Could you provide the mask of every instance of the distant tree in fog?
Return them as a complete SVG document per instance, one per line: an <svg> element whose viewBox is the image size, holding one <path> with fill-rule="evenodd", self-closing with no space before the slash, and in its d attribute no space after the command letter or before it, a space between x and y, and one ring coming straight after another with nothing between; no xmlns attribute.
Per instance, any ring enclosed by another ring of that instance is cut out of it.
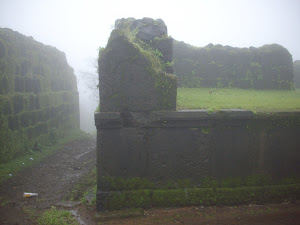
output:
<svg viewBox="0 0 300 225"><path fill-rule="evenodd" d="M83 89L84 93L88 93L92 99L98 102L99 102L99 95L98 86L99 82L98 75L98 70L97 59L93 58L92 57L89 61L89 67L93 68L91 69L93 70L85 71L80 71L80 75L79 82L82 82L83 84Z"/></svg>

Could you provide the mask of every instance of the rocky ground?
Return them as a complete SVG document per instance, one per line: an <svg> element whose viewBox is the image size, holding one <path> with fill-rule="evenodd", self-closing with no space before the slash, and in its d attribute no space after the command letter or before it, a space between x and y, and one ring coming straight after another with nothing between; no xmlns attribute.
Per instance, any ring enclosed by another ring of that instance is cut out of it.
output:
<svg viewBox="0 0 300 225"><path fill-rule="evenodd" d="M96 211L94 206L85 205L78 202L71 202L65 201L66 198L84 176L88 174L95 166L96 160L96 155L95 151L96 143L96 139L90 139L65 145L62 149L35 166L24 170L15 176L0 185L1 202L0 207L0 224L36 224L38 216L44 211L54 206L71 212L80 224L92 225L97 224L169 224L250 224L271 224L275 225L290 224L300 224L300 202L287 202L279 204L257 205L222 207L186 207L166 209L167 208L158 208L145 210L143 216L134 218L120 219L115 218L111 220L102 222L97 222L95 218ZM38 197L27 198L23 198L23 192L33 192L38 193Z"/></svg>

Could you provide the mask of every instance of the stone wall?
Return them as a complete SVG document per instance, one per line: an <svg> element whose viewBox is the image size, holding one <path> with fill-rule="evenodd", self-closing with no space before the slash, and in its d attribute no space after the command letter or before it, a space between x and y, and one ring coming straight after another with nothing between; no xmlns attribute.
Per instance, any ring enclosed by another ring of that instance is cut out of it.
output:
<svg viewBox="0 0 300 225"><path fill-rule="evenodd" d="M95 122L97 129L97 210L108 210L107 201L112 199L116 204L116 208L122 208L119 203L134 200L142 204L130 205L136 207L142 205L145 195L150 202L152 192L138 197L135 191L128 195L122 195L124 183L129 180L130 190L134 190L136 184L145 189L160 187L170 180L187 180L195 185L201 184L203 180L209 177L219 178L238 177L246 177L250 175L261 175L270 177L274 180L292 176L299 176L300 170L299 134L300 130L300 112L256 114L250 111L236 110L225 110L217 112L211 112L207 110L196 110L176 111L176 78L168 74L173 71L172 64L171 38L167 36L167 29L163 21L146 18L139 20L129 18L116 21L116 29L112 31L107 47L99 51L99 70L100 112L95 113ZM140 184L152 182L155 186ZM117 194L110 195L111 190ZM167 198L173 198L171 193Z"/></svg>
<svg viewBox="0 0 300 225"><path fill-rule="evenodd" d="M271 180L276 183L294 177L299 179L300 169L300 153L299 149L300 143L299 135L300 131L300 112L286 112L267 114L254 114L249 111L243 111L229 110L211 113L205 110L193 110L191 111L158 111L146 113L133 112L124 114L118 112L96 113L95 117L97 129L97 210L108 210L107 200L111 202L114 197L122 199L124 190L117 188L123 188L124 182L135 182L130 186L133 190L136 184L139 188L154 189L161 187L174 188L178 185L183 184L182 188L189 188L202 187L209 177L218 180L230 180L235 182L245 179L258 179L262 176L264 180ZM143 195L135 199L134 190L131 196L129 193L128 201L143 202ZM150 182L156 185L146 186ZM135 203L136 207L144 204ZM173 196L171 191L169 197L165 201ZM117 201L115 207L118 208Z"/></svg>
<svg viewBox="0 0 300 225"><path fill-rule="evenodd" d="M252 47L248 48L237 48L229 46L216 45L210 44L202 48L189 45L183 42L174 41L173 46L174 71L178 78L178 87L200 87L213 88L230 87L250 89L285 89L290 90L294 88L293 62L292 57L288 50L277 44L265 45L261 47L257 48Z"/></svg>
<svg viewBox="0 0 300 225"><path fill-rule="evenodd" d="M172 39L167 36L167 28L162 20L154 20L150 18L146 18L139 20L129 18L116 21L116 29L113 30L109 39L107 46L99 51L99 80L100 102L100 112L119 111L140 111L163 110L176 110L177 81L176 77L170 73L174 72L170 65L172 60Z"/></svg>
<svg viewBox="0 0 300 225"><path fill-rule="evenodd" d="M294 72L295 86L296 88L300 88L300 60L295 60L293 66L294 64Z"/></svg>
<svg viewBox="0 0 300 225"><path fill-rule="evenodd" d="M16 156L24 154L38 144L40 136L48 134L51 130L52 133L61 131L72 128L79 128L79 103L76 79L73 69L68 65L65 54L53 47L44 45L36 41L31 37L27 37L17 32L2 27L0 30L0 162L4 162L10 160Z"/></svg>
<svg viewBox="0 0 300 225"><path fill-rule="evenodd" d="M289 176L300 175L300 154L299 150L300 142L298 136L300 132L300 112L287 112L267 114L254 114L250 111L226 110L210 114L207 110L189 110L191 111L161 112L152 112L147 114L131 113L124 115L117 113L99 113L95 115L98 137L98 177L107 176L128 178L137 177L146 177L153 181L160 183L172 179L190 179L197 182L208 176L220 178L243 176L244 177L254 174L265 174L277 179Z"/></svg>

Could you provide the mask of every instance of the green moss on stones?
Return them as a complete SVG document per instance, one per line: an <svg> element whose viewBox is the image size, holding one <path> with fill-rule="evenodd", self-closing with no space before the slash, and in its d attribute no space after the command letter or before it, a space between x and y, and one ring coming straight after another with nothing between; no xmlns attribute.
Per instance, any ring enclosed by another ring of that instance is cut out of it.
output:
<svg viewBox="0 0 300 225"><path fill-rule="evenodd" d="M283 89L294 90L292 55L283 47L277 44L265 45L259 48L249 47L251 48L236 48L228 46L216 45L210 44L205 47L199 48L191 46L182 42L174 41L174 50L173 52L175 73L178 77L178 85L181 87L202 87L209 88L232 87L251 89Z"/></svg>
<svg viewBox="0 0 300 225"><path fill-rule="evenodd" d="M4 43L2 39L0 39L0 58L2 58L6 56L6 48Z"/></svg>
<svg viewBox="0 0 300 225"><path fill-rule="evenodd" d="M177 189L192 188L196 187L201 188L222 188L245 187L257 186L274 185L284 185L295 184L300 183L300 178L292 176L284 178L280 180L273 180L270 176L259 174L254 174L249 176L243 177L233 177L221 178L217 179L212 177L206 177L198 181L193 181L189 179L182 179L172 180L172 179L162 182L158 183L151 181L147 178L136 177L132 178L106 177L102 177L98 178L98 185L102 191L125 191L132 190L155 189Z"/></svg>
<svg viewBox="0 0 300 225"><path fill-rule="evenodd" d="M287 200L299 200L300 196L300 184L293 184L289 185L282 185L262 186L246 187L224 188L195 188L191 189L153 190L138 190L118 192L110 192L108 198L106 207L108 210L112 210L128 208L135 208L139 207L143 208L156 207L176 207L181 206L202 205L206 206L219 205L231 205L255 203L258 204L275 202L279 202Z"/></svg>
<svg viewBox="0 0 300 225"><path fill-rule="evenodd" d="M18 156L26 154L39 140L39 136L48 134L53 126L62 131L76 127L79 128L79 119L78 96L76 80L73 69L67 63L65 54L50 46L46 46L32 39L9 29L0 28L0 50L1 54L0 61L0 144L0 163L8 161ZM5 48L5 52L1 51Z"/></svg>
<svg viewBox="0 0 300 225"><path fill-rule="evenodd" d="M150 181L146 178L127 178L129 179L110 177L103 177L98 180L98 187L103 191L109 191L109 193L105 208L109 210L114 210L128 208L171 207L198 205L212 206L213 205L231 205L255 203L257 204L275 202L279 202L289 200L300 200L300 179L296 177L291 177L280 180L272 180L270 177L262 175L252 175L247 177L230 177L222 179L216 179L211 177L207 177L197 184L188 179L174 180L165 181L163 184L156 184Z"/></svg>
<svg viewBox="0 0 300 225"><path fill-rule="evenodd" d="M156 48L152 47L151 42L140 40L136 35L139 31L139 26L144 26L142 22L132 19L125 19L116 22L118 29L113 30L107 44L106 48L100 49L98 62L99 66L100 92L100 103L102 111L116 111L131 110L135 111L168 110L176 110L176 95L177 81L175 76L166 73L166 62L162 61L163 53ZM136 27L132 28L135 22L142 23ZM104 84L109 82L110 89ZM147 92L146 96L140 95L144 92ZM139 108L139 101L143 103ZM135 96L134 92L140 93ZM144 103L150 103L148 105Z"/></svg>
<svg viewBox="0 0 300 225"><path fill-rule="evenodd" d="M155 187L154 183L150 181L146 178L138 178L140 177L133 178L123 179L125 178L107 177L100 177L102 178L98 178L98 182L101 187L102 190L113 190L117 191L130 190L150 189L154 188Z"/></svg>
<svg viewBox="0 0 300 225"><path fill-rule="evenodd" d="M296 62L295 60L293 64L294 72L294 76L295 86L296 88L300 88L300 60L296 60Z"/></svg>

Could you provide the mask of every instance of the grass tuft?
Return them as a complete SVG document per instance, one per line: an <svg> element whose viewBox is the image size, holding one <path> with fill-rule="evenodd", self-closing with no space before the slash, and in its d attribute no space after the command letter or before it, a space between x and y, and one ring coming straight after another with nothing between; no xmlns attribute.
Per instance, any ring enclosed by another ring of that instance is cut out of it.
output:
<svg viewBox="0 0 300 225"><path fill-rule="evenodd" d="M75 218L73 217L71 212L63 210L59 210L54 207L52 207L52 208L44 212L39 219L38 222L39 225L79 225L79 224Z"/></svg>

